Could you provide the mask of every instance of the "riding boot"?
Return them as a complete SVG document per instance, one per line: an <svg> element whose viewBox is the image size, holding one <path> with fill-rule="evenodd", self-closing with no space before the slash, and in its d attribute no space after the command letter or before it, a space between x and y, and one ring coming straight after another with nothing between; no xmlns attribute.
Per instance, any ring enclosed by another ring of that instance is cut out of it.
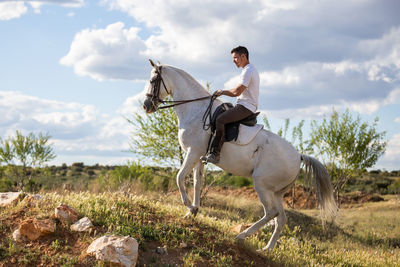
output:
<svg viewBox="0 0 400 267"><path fill-rule="evenodd" d="M208 154L205 156L201 157L201 160L206 163L209 163L218 164L220 160L220 152L222 148L223 142L224 144L223 136L217 135L215 137L214 135L212 142L209 154Z"/></svg>

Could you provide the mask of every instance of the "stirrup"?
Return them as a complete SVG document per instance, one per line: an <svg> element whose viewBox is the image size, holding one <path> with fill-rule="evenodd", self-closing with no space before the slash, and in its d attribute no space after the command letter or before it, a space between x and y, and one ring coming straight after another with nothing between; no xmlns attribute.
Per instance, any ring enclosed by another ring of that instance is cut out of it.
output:
<svg viewBox="0 0 400 267"><path fill-rule="evenodd" d="M213 153L210 153L205 156L203 156L200 158L203 162L205 164L209 163L218 164L220 160L220 156Z"/></svg>

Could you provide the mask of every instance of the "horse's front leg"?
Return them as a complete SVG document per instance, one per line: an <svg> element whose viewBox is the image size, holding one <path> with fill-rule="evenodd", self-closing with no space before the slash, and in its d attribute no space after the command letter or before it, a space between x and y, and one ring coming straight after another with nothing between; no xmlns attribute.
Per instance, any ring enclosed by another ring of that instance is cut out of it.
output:
<svg viewBox="0 0 400 267"><path fill-rule="evenodd" d="M184 180L187 175L192 171L195 165L199 160L199 156L197 154L191 153L189 149L182 165L177 175L177 185L180 192L182 201L185 206L189 209L189 212L193 208L187 195L184 184Z"/></svg>
<svg viewBox="0 0 400 267"><path fill-rule="evenodd" d="M192 206L190 209L190 213L194 216L196 216L200 206L201 192L202 188L203 176L204 165L201 160L200 161L199 159L194 168L194 194Z"/></svg>

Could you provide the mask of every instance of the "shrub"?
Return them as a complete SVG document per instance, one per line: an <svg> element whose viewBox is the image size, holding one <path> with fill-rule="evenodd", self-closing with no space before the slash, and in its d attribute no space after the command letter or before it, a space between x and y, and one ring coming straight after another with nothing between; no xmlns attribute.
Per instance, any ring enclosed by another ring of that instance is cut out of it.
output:
<svg viewBox="0 0 400 267"><path fill-rule="evenodd" d="M9 179L4 177L0 179L0 192L7 192L12 190L12 181Z"/></svg>
<svg viewBox="0 0 400 267"><path fill-rule="evenodd" d="M84 167L84 163L82 162L76 162L72 164L72 167L78 167L83 168Z"/></svg>
<svg viewBox="0 0 400 267"><path fill-rule="evenodd" d="M253 185L252 180L253 179L245 177L239 176L235 176L230 173L223 172L215 178L216 180L216 185L225 186L240 187L247 186L251 186Z"/></svg>
<svg viewBox="0 0 400 267"><path fill-rule="evenodd" d="M394 183L391 184L388 189L388 193L391 194L400 194L400 178L397 178Z"/></svg>
<svg viewBox="0 0 400 267"><path fill-rule="evenodd" d="M133 162L128 162L128 164L123 166L117 166L107 172L100 175L96 180L91 183L91 187L101 191L107 189L116 189L121 186L127 183L136 182L140 185L142 189L147 190L155 190L168 191L170 187L174 184L174 175L169 172L165 172L163 173L162 169L145 166L141 166L139 163Z"/></svg>

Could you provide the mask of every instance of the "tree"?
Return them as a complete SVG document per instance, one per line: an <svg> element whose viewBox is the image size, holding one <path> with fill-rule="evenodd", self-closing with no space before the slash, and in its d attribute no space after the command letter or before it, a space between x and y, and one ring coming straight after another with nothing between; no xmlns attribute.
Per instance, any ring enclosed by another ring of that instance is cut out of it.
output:
<svg viewBox="0 0 400 267"><path fill-rule="evenodd" d="M311 142L316 149L318 154L325 158L328 164L328 169L331 174L337 198L338 200L340 192L350 178L360 173L373 166L385 151L387 142L385 139L385 132L378 132L376 128L378 121L377 117L371 125L366 122L362 122L359 116L354 120L348 109L341 115L334 110L329 120L325 117L320 125L314 120L311 125Z"/></svg>
<svg viewBox="0 0 400 267"><path fill-rule="evenodd" d="M48 162L56 157L51 146L47 144L50 138L48 134L44 135L40 133L36 136L35 134L31 133L27 136L22 135L18 130L15 137L10 137L5 140L0 139L0 164L5 163L10 168L17 179L21 190L24 188L26 178L30 184L35 172L31 169L37 167L42 167L44 163Z"/></svg>
<svg viewBox="0 0 400 267"><path fill-rule="evenodd" d="M284 122L284 125L277 131L277 135L289 141L293 145L294 145L299 152L300 153L304 154L308 154L312 153L313 149L310 140L304 140L303 129L305 120L300 121L296 127L295 125L292 129L292 135L291 140L288 140L287 136L289 131L290 125L290 119L286 118ZM265 127L267 130L271 131L270 123L269 122L268 118L264 115L262 119Z"/></svg>
<svg viewBox="0 0 400 267"><path fill-rule="evenodd" d="M173 109L161 109L152 114L143 116L139 114L135 114L132 119L127 118L127 121L135 127L135 132L131 135L130 152L151 158L156 162L161 163L165 163L168 165L174 165L183 163L184 154L180 146L178 139L178 119L176 113Z"/></svg>

